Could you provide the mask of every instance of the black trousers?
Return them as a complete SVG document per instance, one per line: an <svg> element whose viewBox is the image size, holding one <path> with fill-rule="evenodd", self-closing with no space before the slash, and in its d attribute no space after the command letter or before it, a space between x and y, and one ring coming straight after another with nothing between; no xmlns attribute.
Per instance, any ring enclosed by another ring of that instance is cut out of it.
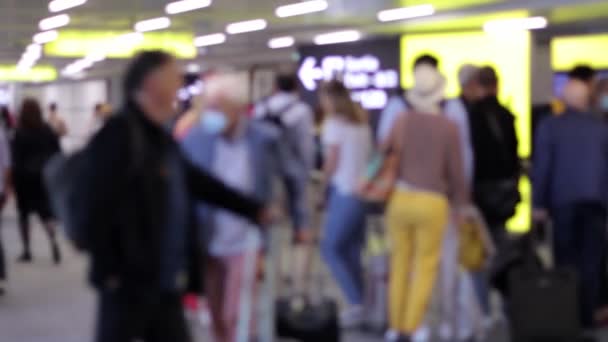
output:
<svg viewBox="0 0 608 342"><path fill-rule="evenodd" d="M122 291L103 291L99 293L99 306L96 339L97 342L192 342L184 314L181 295L174 293L143 293L139 291Z"/></svg>
<svg viewBox="0 0 608 342"><path fill-rule="evenodd" d="M3 247L2 232L2 222L0 222L0 281L5 280L7 275L6 272L6 267L5 252Z"/></svg>
<svg viewBox="0 0 608 342"><path fill-rule="evenodd" d="M581 202L557 208L551 212L554 226L553 233L555 262L558 267L568 267L577 271L579 280L580 316L584 327L588 328L593 326L593 315L601 304L601 290L603 283L602 279L605 275L603 267L606 250L606 233L607 215L606 208L600 203Z"/></svg>

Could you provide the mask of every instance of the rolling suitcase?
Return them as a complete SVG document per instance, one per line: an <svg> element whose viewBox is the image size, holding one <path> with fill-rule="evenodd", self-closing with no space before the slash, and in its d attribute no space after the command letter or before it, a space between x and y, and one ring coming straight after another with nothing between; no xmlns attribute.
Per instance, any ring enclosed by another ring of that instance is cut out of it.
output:
<svg viewBox="0 0 608 342"><path fill-rule="evenodd" d="M579 315L578 282L576 273L568 269L547 269L538 263L528 262L512 270L508 277L508 288L507 307L511 325L511 335L514 342L568 342L577 341L582 331ZM533 239L529 238L524 250L527 255L526 259L533 260L532 255L536 253Z"/></svg>
<svg viewBox="0 0 608 342"><path fill-rule="evenodd" d="M309 286L303 290L303 293L297 293L294 289L294 284L289 284L290 291L277 299L274 307L276 336L280 338L305 342L336 342L340 341L340 332L338 308L337 302L333 299L324 295L324 289L323 278L319 269L318 261L311 261L311 266L308 270L310 279L317 278L312 281L316 286ZM311 248L316 247L314 244Z"/></svg>

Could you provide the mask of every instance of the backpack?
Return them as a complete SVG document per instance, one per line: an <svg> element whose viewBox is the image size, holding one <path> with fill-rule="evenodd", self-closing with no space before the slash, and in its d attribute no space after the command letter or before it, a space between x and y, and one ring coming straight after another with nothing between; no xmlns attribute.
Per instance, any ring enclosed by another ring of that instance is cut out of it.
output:
<svg viewBox="0 0 608 342"><path fill-rule="evenodd" d="M289 126L284 121L283 116L302 102L297 100L289 102L278 110L273 111L270 107L267 99L262 102L264 113L260 118L261 121L265 122L278 129L280 133L280 140L286 143L290 152L294 154L298 160L304 161L304 159L296 145L296 141L294 141L294 135Z"/></svg>
<svg viewBox="0 0 608 342"><path fill-rule="evenodd" d="M69 156L59 153L51 158L44 168L43 174L53 212L62 224L69 240L81 251L87 251L90 246L88 227L90 214L87 208L87 200L91 199L94 195L87 193L87 187L85 183L87 181L86 168L90 160L95 157L86 147L85 149ZM143 147L143 138L142 133L133 119L128 119L131 143L131 160L133 160L130 170L134 170Z"/></svg>

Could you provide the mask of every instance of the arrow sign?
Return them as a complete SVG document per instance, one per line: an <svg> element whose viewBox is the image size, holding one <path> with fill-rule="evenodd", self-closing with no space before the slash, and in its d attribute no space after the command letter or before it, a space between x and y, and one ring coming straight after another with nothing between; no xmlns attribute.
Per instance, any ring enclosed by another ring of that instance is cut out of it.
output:
<svg viewBox="0 0 608 342"><path fill-rule="evenodd" d="M308 57L304 59L304 60L298 72L298 76L300 80L304 86L308 91L312 91L316 90L317 86L316 81L322 78L322 70L316 67L316 58L312 57Z"/></svg>

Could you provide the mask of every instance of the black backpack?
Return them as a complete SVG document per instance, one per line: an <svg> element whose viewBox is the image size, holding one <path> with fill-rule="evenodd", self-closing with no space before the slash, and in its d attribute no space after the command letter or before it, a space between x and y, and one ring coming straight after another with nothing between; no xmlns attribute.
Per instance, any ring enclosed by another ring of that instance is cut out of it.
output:
<svg viewBox="0 0 608 342"><path fill-rule="evenodd" d="M261 121L265 122L278 129L281 137L281 141L288 145L289 151L295 155L299 160L304 161L304 156L301 156L299 151L293 138L293 133L285 122L283 116L302 102L295 100L290 102L277 110L272 110L269 105L268 99L261 101L264 114L260 117Z"/></svg>
<svg viewBox="0 0 608 342"><path fill-rule="evenodd" d="M53 211L56 216L63 226L68 239L81 251L86 251L90 248L87 228L90 226L89 221L90 215L87 203L94 195L88 193L86 169L88 164L95 156L86 148L70 156L57 154L44 166L44 179ZM133 118L128 118L130 131L132 170L137 165L143 148L143 138L142 133Z"/></svg>

